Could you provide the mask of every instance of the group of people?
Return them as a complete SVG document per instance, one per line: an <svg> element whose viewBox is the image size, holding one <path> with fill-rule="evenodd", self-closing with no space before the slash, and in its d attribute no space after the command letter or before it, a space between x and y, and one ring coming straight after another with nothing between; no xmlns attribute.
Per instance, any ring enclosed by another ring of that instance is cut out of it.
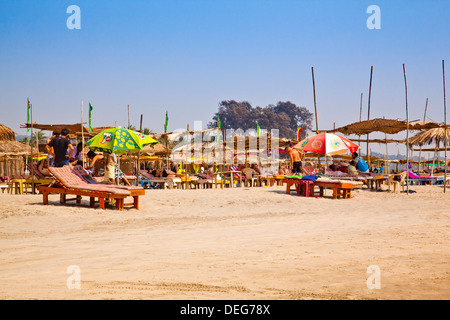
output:
<svg viewBox="0 0 450 320"><path fill-rule="evenodd" d="M54 131L51 138L47 139L45 148L48 154L47 158L42 159L38 163L38 169L43 175L48 176L49 174L47 169L51 166L58 167L62 167L66 165L84 165L82 155L82 143L80 142L74 147L70 142L68 129L62 129L61 132ZM117 168L117 159L115 154L107 154L109 153L98 154L93 151L89 151L86 156L90 159L89 164L86 168L87 169L98 174L100 162L104 162L105 168L104 181L117 183L120 178L126 184L130 185L124 174ZM98 170L94 170L95 167Z"/></svg>
<svg viewBox="0 0 450 320"><path fill-rule="evenodd" d="M359 156L358 152L352 152L352 160L350 161L348 166L341 165L339 166L335 164L330 165L329 169L333 171L343 171L352 174L365 173L369 173L369 168L367 164L363 158ZM301 174L302 162L303 154L297 149L293 148L292 144L285 147L285 152L289 155L290 161L290 166L288 169L291 174Z"/></svg>

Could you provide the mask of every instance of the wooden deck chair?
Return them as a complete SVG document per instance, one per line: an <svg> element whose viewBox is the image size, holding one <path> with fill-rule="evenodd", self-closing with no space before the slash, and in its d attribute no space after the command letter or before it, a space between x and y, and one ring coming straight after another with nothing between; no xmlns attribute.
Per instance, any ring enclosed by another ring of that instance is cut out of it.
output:
<svg viewBox="0 0 450 320"><path fill-rule="evenodd" d="M314 166L302 166L301 168L304 174L309 176L310 175L314 175L319 172L318 171Z"/></svg>
<svg viewBox="0 0 450 320"><path fill-rule="evenodd" d="M60 194L60 203L63 204L70 200L76 200L76 204L80 204L82 196L86 196L90 198L90 206L94 207L96 198L97 198L101 208L105 210L105 203L115 201L117 210L123 210L125 206L132 206L136 209L139 209L139 196L144 195L145 191L142 187L118 185L105 183L98 183L80 166L65 166L58 168L50 166L49 171L56 180L48 185L42 185L38 186L38 190L42 192L44 205L48 205L48 194ZM133 197L133 203L126 203L124 202L127 197ZM76 197L68 200L65 195L75 195Z"/></svg>

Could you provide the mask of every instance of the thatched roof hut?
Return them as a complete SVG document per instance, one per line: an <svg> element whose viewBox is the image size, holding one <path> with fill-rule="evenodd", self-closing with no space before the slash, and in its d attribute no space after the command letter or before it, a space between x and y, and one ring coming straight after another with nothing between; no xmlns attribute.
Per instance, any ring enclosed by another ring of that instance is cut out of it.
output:
<svg viewBox="0 0 450 320"><path fill-rule="evenodd" d="M7 176L11 177L18 176L24 173L25 165L24 157L30 154L30 147L15 140L15 135L14 131L9 128L5 126L0 124L0 176Z"/></svg>

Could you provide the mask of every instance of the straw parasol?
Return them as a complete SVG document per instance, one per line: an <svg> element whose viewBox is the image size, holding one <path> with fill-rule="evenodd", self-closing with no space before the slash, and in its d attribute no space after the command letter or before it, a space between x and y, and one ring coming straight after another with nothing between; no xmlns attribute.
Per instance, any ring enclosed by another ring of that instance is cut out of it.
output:
<svg viewBox="0 0 450 320"><path fill-rule="evenodd" d="M20 175L24 172L25 166L24 158L29 154L31 149L30 146L26 145L15 140L15 135L14 131L9 128L5 126L0 124L0 176L7 176L11 177Z"/></svg>
<svg viewBox="0 0 450 320"><path fill-rule="evenodd" d="M450 128L438 127L440 128L435 128L423 131L417 134L409 139L409 145L416 145L421 146L436 143L438 146L441 142L444 143L445 139L445 134L448 147L450 144Z"/></svg>
<svg viewBox="0 0 450 320"><path fill-rule="evenodd" d="M169 154L170 154L171 150L162 144L160 143L159 143L155 145L149 145L145 146L141 152L141 155L144 156L165 156Z"/></svg>

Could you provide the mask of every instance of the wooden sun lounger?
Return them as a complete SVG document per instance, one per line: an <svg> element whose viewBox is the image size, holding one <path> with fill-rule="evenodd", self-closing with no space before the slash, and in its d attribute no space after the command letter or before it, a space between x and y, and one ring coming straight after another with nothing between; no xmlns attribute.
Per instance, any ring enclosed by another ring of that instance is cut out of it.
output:
<svg viewBox="0 0 450 320"><path fill-rule="evenodd" d="M142 190L134 190L130 192L130 195L114 194L109 191L98 191L78 189L74 189L66 188L62 186L49 186L41 185L37 188L43 195L43 204L48 206L48 194L60 194L60 203L65 205L66 201L76 200L76 204L80 204L82 196L86 196L90 198L90 207L94 208L96 203L95 199L97 198L101 209L105 209L105 203L111 202L111 200L115 200L115 205L118 210L123 210L127 206L132 206L139 211L139 196L144 195L146 191ZM123 201L129 196L133 197L133 203L126 203ZM65 195L75 195L77 198L68 199Z"/></svg>
<svg viewBox="0 0 450 320"><path fill-rule="evenodd" d="M322 198L324 194L324 189L333 189L332 199L337 199L341 197L345 199L351 198L351 191L356 187L360 186L363 183L341 181L339 180L316 180L315 182L307 180L303 180L299 177L293 177L285 176L284 182L286 185L286 194L290 194L292 185L294 185L298 195L309 196L315 196L314 189L315 187L319 187L319 194Z"/></svg>
<svg viewBox="0 0 450 320"><path fill-rule="evenodd" d="M101 208L105 210L105 204L114 200L117 210L123 210L125 206L133 206L135 209L139 209L139 196L144 195L145 191L143 188L134 186L126 186L111 184L98 183L88 175L86 171L80 166L73 167L71 166L65 166L61 168L50 167L49 171L55 179L55 182L48 185L42 185L38 186L38 190L43 194L43 204L48 205L48 194L60 194L60 203L65 205L66 201L75 200L77 204L81 204L81 196L88 196L90 199L90 206L94 207L96 198L97 198ZM125 203L126 197L133 197L133 203ZM75 195L76 197L71 199L67 199L66 195Z"/></svg>

